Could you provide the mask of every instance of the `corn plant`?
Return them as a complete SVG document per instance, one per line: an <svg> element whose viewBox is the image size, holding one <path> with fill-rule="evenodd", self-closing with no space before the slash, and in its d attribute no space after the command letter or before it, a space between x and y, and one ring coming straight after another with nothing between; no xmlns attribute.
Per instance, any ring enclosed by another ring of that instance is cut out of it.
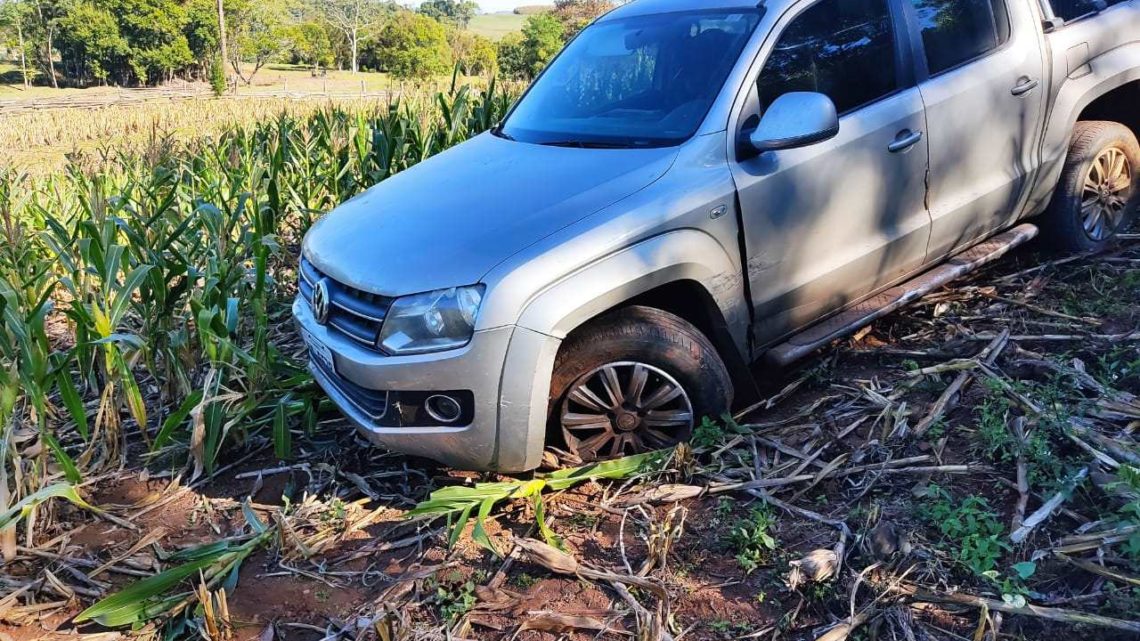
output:
<svg viewBox="0 0 1140 641"><path fill-rule="evenodd" d="M315 426L321 399L289 337L289 304L295 293L296 248L312 222L325 211L370 186L490 127L507 109L511 98L493 85L480 89L454 85L446 92L431 96L414 94L380 103L280 105L273 114L257 106L248 118L230 105L178 104L149 126L112 110L97 120L77 113L29 116L29 120L59 132L5 131L12 147L35 142L28 135L54 143L108 143L96 153L78 153L60 171L24 176L0 172L0 376L0 511L58 480L78 483L85 473L124 462L126 440L137 435L155 457L186 461L197 474L213 472L230 447L241 446L257 433L270 437L279 458L289 457L293 428ZM35 530L37 507L22 521L30 541ZM16 548L11 523L0 534L6 550ZM170 134L203 123L200 137Z"/></svg>
<svg viewBox="0 0 1140 641"><path fill-rule="evenodd" d="M492 483L479 483L473 486L449 486L433 491L429 497L406 514L408 518L427 516L446 516L450 525L449 547L455 544L474 514L473 540L496 555L498 551L483 526L497 503L512 499L529 499L533 501L536 523L540 533L552 545L559 545L558 537L546 523L543 492L564 490L589 480L608 479L622 479L660 469L671 451L664 450L630 456L557 471L528 480L520 480Z"/></svg>

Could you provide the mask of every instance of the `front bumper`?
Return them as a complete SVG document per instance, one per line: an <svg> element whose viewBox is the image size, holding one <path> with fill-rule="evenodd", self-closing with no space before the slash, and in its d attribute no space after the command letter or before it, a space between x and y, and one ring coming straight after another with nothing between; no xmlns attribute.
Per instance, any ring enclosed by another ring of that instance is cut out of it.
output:
<svg viewBox="0 0 1140 641"><path fill-rule="evenodd" d="M311 362L310 371L335 404L368 440L387 449L428 458L462 469L516 472L532 469L540 463L545 437L548 396L553 362L559 343L557 339L519 327L510 326L478 331L466 347L432 354L387 357L317 323L308 304L300 296L293 303L293 316L300 327L332 352L335 374ZM384 426L360 409L344 391L337 378L362 388L391 392L422 392L442 390L469 390L475 398L471 423L460 426Z"/></svg>

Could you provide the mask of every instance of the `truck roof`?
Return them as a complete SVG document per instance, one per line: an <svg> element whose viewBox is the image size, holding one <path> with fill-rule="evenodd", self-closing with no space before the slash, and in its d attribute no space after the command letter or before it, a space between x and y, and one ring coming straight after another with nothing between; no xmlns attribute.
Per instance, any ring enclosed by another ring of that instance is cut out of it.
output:
<svg viewBox="0 0 1140 641"><path fill-rule="evenodd" d="M685 11L729 9L734 10L758 9L767 3L763 0L635 0L611 11L603 17L602 21L611 19Z"/></svg>

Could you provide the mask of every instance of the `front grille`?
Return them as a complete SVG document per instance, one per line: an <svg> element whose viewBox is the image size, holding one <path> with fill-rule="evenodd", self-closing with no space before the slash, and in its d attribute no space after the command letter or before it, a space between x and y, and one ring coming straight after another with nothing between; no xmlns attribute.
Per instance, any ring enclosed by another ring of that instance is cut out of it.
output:
<svg viewBox="0 0 1140 641"><path fill-rule="evenodd" d="M303 256L300 262L300 272L299 289L305 300L311 304L316 283L325 279L330 296L330 307L327 325L358 342L372 349L376 349L375 345L384 319L394 299L390 297L374 294L350 287L326 276Z"/></svg>
<svg viewBox="0 0 1140 641"><path fill-rule="evenodd" d="M379 422L387 412L389 401L389 393L385 391L367 389L353 383L331 371L317 359L313 359L313 363L344 396L351 404L375 422Z"/></svg>

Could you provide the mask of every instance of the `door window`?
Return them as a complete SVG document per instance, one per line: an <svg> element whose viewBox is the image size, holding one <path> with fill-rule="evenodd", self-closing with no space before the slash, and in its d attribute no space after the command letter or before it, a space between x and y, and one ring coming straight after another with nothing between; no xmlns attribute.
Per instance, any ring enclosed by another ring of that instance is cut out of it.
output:
<svg viewBox="0 0 1140 641"><path fill-rule="evenodd" d="M1105 7L1114 5L1119 3L1123 0L1049 0L1056 16L1060 17L1066 21L1072 21L1098 11Z"/></svg>
<svg viewBox="0 0 1140 641"><path fill-rule="evenodd" d="M915 8L920 27L930 75L936 75L979 57L999 47L1009 39L1010 31L1008 14L1003 0L910 0Z"/></svg>
<svg viewBox="0 0 1140 641"><path fill-rule="evenodd" d="M758 94L762 111L784 93L799 91L819 92L829 96L842 115L895 92L900 88L897 71L893 25L886 0L823 0L796 18L779 39L758 80Z"/></svg>

